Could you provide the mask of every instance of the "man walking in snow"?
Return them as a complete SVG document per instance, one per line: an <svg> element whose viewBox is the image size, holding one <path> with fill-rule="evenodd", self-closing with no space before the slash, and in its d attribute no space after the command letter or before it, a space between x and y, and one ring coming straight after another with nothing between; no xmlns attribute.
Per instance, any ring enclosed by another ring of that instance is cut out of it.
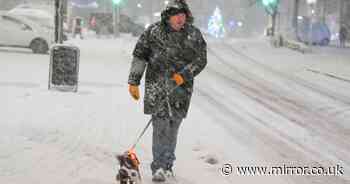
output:
<svg viewBox="0 0 350 184"><path fill-rule="evenodd" d="M172 167L175 160L175 151L179 126L187 114L193 89L194 79L204 68L207 63L207 58L206 43L202 36L201 32L193 24L193 18L188 6L184 0L174 0L169 2L166 9L161 12L161 21L155 23L148 27L140 37L133 52L133 58L128 80L130 94L136 100L140 99L139 87L141 78L146 69L145 80L144 113L152 115L153 137L152 150L153 156L153 160L151 164L152 176L152 180L160 182L165 181L167 176L173 175Z"/></svg>

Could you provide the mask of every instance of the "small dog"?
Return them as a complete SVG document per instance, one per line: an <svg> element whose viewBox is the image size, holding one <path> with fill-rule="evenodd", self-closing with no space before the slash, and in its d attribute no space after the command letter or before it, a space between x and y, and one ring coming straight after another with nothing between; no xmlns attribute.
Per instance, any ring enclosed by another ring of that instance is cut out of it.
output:
<svg viewBox="0 0 350 184"><path fill-rule="evenodd" d="M128 151L127 151L123 154L117 155L116 157L119 162L120 166L119 170L116 176L116 180L120 182L120 184L140 184L141 182L141 177L139 169L140 162L139 161L134 150L130 150Z"/></svg>

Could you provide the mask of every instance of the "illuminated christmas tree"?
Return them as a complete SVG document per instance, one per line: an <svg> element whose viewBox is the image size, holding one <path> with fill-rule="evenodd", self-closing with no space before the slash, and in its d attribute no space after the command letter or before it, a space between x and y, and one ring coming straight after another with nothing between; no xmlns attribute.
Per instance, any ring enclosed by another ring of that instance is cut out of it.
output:
<svg viewBox="0 0 350 184"><path fill-rule="evenodd" d="M225 36L225 31L226 33L224 26L224 22L221 13L220 9L217 6L214 11L214 13L210 18L208 24L208 32L213 36L217 38L221 38Z"/></svg>

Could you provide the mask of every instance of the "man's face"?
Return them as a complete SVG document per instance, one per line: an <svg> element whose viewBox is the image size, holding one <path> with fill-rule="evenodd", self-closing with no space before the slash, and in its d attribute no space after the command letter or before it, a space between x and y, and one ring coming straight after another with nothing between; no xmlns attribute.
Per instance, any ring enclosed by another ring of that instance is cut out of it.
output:
<svg viewBox="0 0 350 184"><path fill-rule="evenodd" d="M178 13L178 14L171 16L170 15L169 21L170 25L174 30L178 31L183 27L186 22L186 14L184 13Z"/></svg>

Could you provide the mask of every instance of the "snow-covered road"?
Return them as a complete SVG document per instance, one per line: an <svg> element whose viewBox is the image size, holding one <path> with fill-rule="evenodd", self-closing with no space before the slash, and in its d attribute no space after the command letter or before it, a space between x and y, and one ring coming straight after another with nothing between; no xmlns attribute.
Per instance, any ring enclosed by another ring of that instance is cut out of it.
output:
<svg viewBox="0 0 350 184"><path fill-rule="evenodd" d="M334 92L325 87L316 84L306 76L298 76L286 71L275 70L265 58L254 58L230 45L220 43L211 45L209 56L213 56L212 61L218 61L206 70L211 74L206 80L211 80L210 84L220 81L223 83L219 86L205 89L208 85L200 85L199 92L208 99L210 99L212 105L220 109L220 116L231 115L230 120L223 125L228 133L236 136L242 140L246 139L246 145L250 145L252 149L257 149L260 155L276 165L280 165L284 163L292 163L297 166L306 165L312 166L339 164L345 167L349 167L349 127L346 123L349 118L349 96L344 95L340 92ZM319 177L314 179L299 177L293 177L300 182L309 184L311 179L315 184L318 180L336 183L344 183L343 178L328 178L323 180ZM293 53L279 59L287 65L291 65L288 60L293 57ZM333 81L325 85L336 85L338 81Z"/></svg>
<svg viewBox="0 0 350 184"><path fill-rule="evenodd" d="M284 183L321 184L335 183L342 184L349 183L350 154L350 96L349 92L350 66L350 51L331 48L314 48L314 53L305 55L285 49L273 49L262 39L220 41L208 40L208 67L196 80L194 96L189 115L181 127L177 150L176 174L182 183L190 184L217 183L259 183L280 184ZM71 41L81 48L79 88L77 93L66 93L47 90L49 59L49 55L35 55L25 50L0 48L0 126L0 182L8 184L62 184L108 184L115 183L114 179L117 166L114 154L128 149L149 118L142 114L142 102L134 102L129 96L126 83L131 57L130 53L137 39L124 35L122 39L114 40L103 39L77 40ZM340 176L320 176L280 175L238 176L236 166L259 166L330 167L338 164L343 168L344 174ZM148 181L150 176L149 165L152 159L151 150L151 135L149 130L136 149L141 161L142 173ZM234 172L226 177L221 172L221 167L225 164L232 164ZM217 164L209 164L210 160L217 160Z"/></svg>

